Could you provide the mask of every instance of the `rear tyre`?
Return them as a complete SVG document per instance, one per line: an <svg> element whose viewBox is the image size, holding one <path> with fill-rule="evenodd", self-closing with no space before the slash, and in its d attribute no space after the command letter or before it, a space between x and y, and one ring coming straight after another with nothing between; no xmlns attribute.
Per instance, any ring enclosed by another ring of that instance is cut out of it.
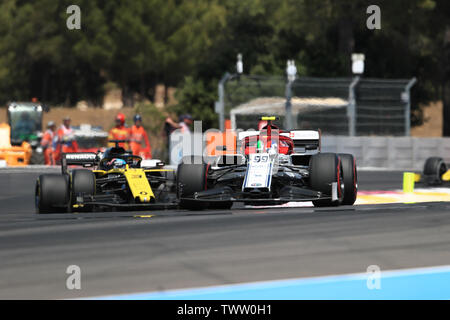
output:
<svg viewBox="0 0 450 320"><path fill-rule="evenodd" d="M439 157L431 157L426 160L424 167L423 173L425 178L426 183L429 185L437 185L442 184L443 180L442 181L442 176L447 170L447 166L443 159Z"/></svg>
<svg viewBox="0 0 450 320"><path fill-rule="evenodd" d="M352 205L355 203L357 196L357 178L356 161L352 154L339 154L341 161L343 174L344 188L344 194L342 204L345 205Z"/></svg>
<svg viewBox="0 0 450 320"><path fill-rule="evenodd" d="M177 175L177 186L179 202L181 208L191 210L202 210L208 208L208 203L200 201L181 199L184 198L189 198L193 197L195 193L206 190L207 186L207 181L208 165L204 163L201 157L195 157L193 156L188 158L183 158L183 162L178 166Z"/></svg>
<svg viewBox="0 0 450 320"><path fill-rule="evenodd" d="M210 202L208 208L211 209L224 210L228 210L232 208L233 202L231 201L222 201L218 202L214 201L216 202Z"/></svg>
<svg viewBox="0 0 450 320"><path fill-rule="evenodd" d="M45 174L38 177L35 188L35 203L36 213L43 214L57 212L66 212L70 201L68 181L65 175L55 174Z"/></svg>
<svg viewBox="0 0 450 320"><path fill-rule="evenodd" d="M310 183L312 190L319 191L326 195L331 195L333 182L337 182L338 194L338 200L324 199L313 201L314 206L318 207L331 206L337 206L342 202L344 189L341 161L337 154L331 153L320 153L312 156L310 160L309 169Z"/></svg>
<svg viewBox="0 0 450 320"><path fill-rule="evenodd" d="M76 204L76 197L83 194L86 195L94 195L96 190L95 176L93 172L89 170L83 169L79 169L77 170L73 170L71 176L70 190L71 198L71 205Z"/></svg>
<svg viewBox="0 0 450 320"><path fill-rule="evenodd" d="M43 152L39 152L35 150L33 150L30 159L30 164L33 165L41 165L45 164L45 160Z"/></svg>

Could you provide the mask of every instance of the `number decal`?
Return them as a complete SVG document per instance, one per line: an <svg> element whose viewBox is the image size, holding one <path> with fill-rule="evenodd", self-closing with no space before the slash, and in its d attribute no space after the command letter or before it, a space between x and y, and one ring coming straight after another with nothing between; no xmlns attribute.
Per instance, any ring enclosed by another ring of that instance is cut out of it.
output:
<svg viewBox="0 0 450 320"><path fill-rule="evenodd" d="M252 162L259 163L264 163L268 161L269 157L266 155L261 156L259 155L255 155L252 160Z"/></svg>

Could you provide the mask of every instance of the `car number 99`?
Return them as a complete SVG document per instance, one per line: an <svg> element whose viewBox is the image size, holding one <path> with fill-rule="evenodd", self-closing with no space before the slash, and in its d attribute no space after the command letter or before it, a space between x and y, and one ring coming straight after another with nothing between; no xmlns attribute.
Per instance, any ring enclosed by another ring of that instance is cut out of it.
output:
<svg viewBox="0 0 450 320"><path fill-rule="evenodd" d="M262 163L267 162L268 160L268 156L266 155L262 156L256 155L255 157L254 155L253 161L257 163L261 162Z"/></svg>

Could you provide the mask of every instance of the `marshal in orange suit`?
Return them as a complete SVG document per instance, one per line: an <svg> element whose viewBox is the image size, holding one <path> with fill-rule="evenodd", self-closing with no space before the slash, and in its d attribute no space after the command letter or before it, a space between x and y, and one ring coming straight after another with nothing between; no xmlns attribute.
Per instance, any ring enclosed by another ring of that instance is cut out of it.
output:
<svg viewBox="0 0 450 320"><path fill-rule="evenodd" d="M121 113L120 113L116 115L115 123L116 121L116 126L109 131L108 140L129 140L130 138L130 129L125 126L125 115ZM123 149L129 150L129 146L128 143L123 142L125 143L120 143L119 146L125 148ZM115 144L113 143L109 143L109 146L115 146Z"/></svg>
<svg viewBox="0 0 450 320"><path fill-rule="evenodd" d="M152 157L150 144L147 133L142 125L142 117L138 114L134 116L134 124L131 129L131 135L130 144L132 152L135 155L141 156L144 159L151 159Z"/></svg>

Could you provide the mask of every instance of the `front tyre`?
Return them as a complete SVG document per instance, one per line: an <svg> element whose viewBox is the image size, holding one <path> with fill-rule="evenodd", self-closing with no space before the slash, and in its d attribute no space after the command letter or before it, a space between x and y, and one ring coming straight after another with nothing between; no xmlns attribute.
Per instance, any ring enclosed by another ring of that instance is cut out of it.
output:
<svg viewBox="0 0 450 320"><path fill-rule="evenodd" d="M36 213L43 214L57 212L66 212L70 199L68 181L67 176L59 174L45 174L39 176L36 182L35 189L35 203Z"/></svg>
<svg viewBox="0 0 450 320"><path fill-rule="evenodd" d="M340 159L341 159L343 175L344 187L344 194L342 204L345 205L352 205L355 203L357 196L357 178L356 161L353 155L349 154L339 154Z"/></svg>
<svg viewBox="0 0 450 320"><path fill-rule="evenodd" d="M314 200L313 203L315 207L337 206L342 202L344 191L344 187L341 161L337 154L331 153L319 153L311 156L309 167L310 187L311 185L312 190L319 191L326 195L331 195L332 191L332 183L336 182L337 184L338 200L326 199Z"/></svg>
<svg viewBox="0 0 450 320"><path fill-rule="evenodd" d="M439 185L443 183L442 176L447 170L447 166L443 159L439 157L431 157L426 160L426 161L424 165L423 175L424 175L426 183L429 185Z"/></svg>
<svg viewBox="0 0 450 320"><path fill-rule="evenodd" d="M215 202L210 202L208 208L211 209L224 210L228 210L232 208L233 202L231 201L213 201Z"/></svg>
<svg viewBox="0 0 450 320"><path fill-rule="evenodd" d="M207 186L208 165L199 157L194 157L194 156L187 159L183 159L183 162L178 166L177 175L177 186L179 202L181 208L191 210L201 210L207 208L208 204L207 202L185 199L186 198L193 198L195 193L206 190Z"/></svg>

